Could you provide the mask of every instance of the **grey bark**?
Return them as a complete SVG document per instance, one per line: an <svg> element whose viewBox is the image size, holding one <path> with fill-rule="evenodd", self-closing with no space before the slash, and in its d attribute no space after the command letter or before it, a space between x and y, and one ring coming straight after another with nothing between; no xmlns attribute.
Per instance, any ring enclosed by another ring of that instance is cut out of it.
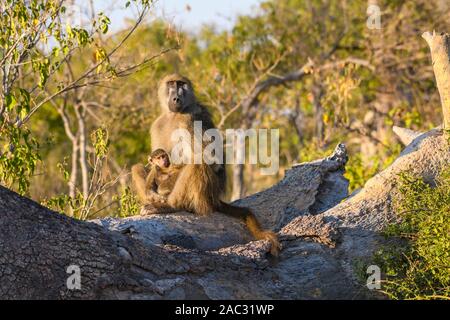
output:
<svg viewBox="0 0 450 320"><path fill-rule="evenodd" d="M407 146L419 136L422 134L420 133L410 129L394 126L393 127L393 131L397 136L400 140L403 145Z"/></svg>
<svg viewBox="0 0 450 320"><path fill-rule="evenodd" d="M295 165L280 183L264 191L241 200L236 203L253 208L265 226L276 230L282 240L283 248L277 260L268 256L269 244L264 241L250 241L247 231L240 222L219 214L204 218L185 213L123 219L109 219L93 222L81 222L51 211L4 188L0 189L0 298L51 299L103 299L108 298L131 299L186 299L190 298L231 299L247 298L278 299L333 299L378 297L366 289L357 276L357 265L362 261L370 264L372 254L384 240L378 233L389 221L396 219L392 207L392 198L395 194L398 173L406 170L431 182L442 167L450 163L450 146L440 130L433 130L415 139L391 166L369 181L362 191L342 202L347 186L342 174L347 155L341 145L333 156L315 162ZM81 269L81 290L68 290L66 268L71 265L78 265Z"/></svg>

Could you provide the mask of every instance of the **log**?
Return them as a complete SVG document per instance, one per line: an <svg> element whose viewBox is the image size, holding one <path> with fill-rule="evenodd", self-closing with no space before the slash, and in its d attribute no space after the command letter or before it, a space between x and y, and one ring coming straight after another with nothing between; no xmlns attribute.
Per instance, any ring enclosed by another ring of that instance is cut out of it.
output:
<svg viewBox="0 0 450 320"><path fill-rule="evenodd" d="M396 189L397 173L407 170L431 180L450 159L449 146L441 131L437 130L422 135L404 150L401 156L391 166L369 181L359 193L340 203L340 196L330 197L329 189L334 187L342 193L342 174L347 156L342 147L326 159L294 166L278 184L262 192L239 201L239 205L245 205L266 210L257 211L264 223L278 231L283 247L277 260L268 255L269 245L266 241L249 241L241 239L242 244L220 247L221 240L217 237L215 248L203 249L201 243L206 242L192 235L203 228L204 221L185 213L157 218L163 221L167 219L173 223L181 216L187 219L185 233L179 232L178 242L162 241L151 235L140 234L141 230L163 234L152 216L132 218L129 227L110 230L99 224L110 225L104 221L90 222L78 221L52 211L0 186L0 298L5 299L251 299L334 299L379 297L362 285L355 265L362 261L369 263L373 253L384 240L378 233L384 226L395 218L391 201ZM81 275L81 290L67 289L67 268L72 265L80 266ZM237 228L242 233L243 227L236 221L224 220L223 225L210 223L210 231ZM212 221L226 218L218 214L208 218ZM192 240L190 245L183 236L190 233ZM147 224L147 229L141 229L141 224ZM224 240L227 245L231 237Z"/></svg>
<svg viewBox="0 0 450 320"><path fill-rule="evenodd" d="M401 127L395 126L393 126L393 131L397 136L400 140L403 145L406 146L413 142L413 140L420 136L421 134L420 132L416 132L416 131Z"/></svg>
<svg viewBox="0 0 450 320"><path fill-rule="evenodd" d="M274 186L264 191L234 202L235 205L251 207L264 227L278 231L297 216L322 212L336 205L343 199L348 196L348 181L342 176L344 167L347 160L347 153L344 145L338 145L333 155L325 159L310 163L294 165L292 169L287 171L284 179ZM139 216L122 219L118 218L109 218L92 221L113 231L126 232L147 244L171 244L190 249L209 250L214 250L238 244L245 244L252 240L250 235L244 224L237 220L219 213L215 213L210 217L197 216L184 212L173 214L161 214L150 216Z"/></svg>
<svg viewBox="0 0 450 320"><path fill-rule="evenodd" d="M136 231L130 226L111 231L98 224L111 225L111 219L94 222L78 221L50 210L5 188L0 187L0 290L0 299L117 299L224 298L273 298L282 293L276 287L276 280L269 281L274 289L267 292L261 291L260 284L266 278L279 278L276 271L267 269L270 263L269 243L265 241L248 241L248 235L243 244L220 247L231 240L229 236L219 241L215 248L202 249L201 245L186 248L186 238L179 237L177 243L150 240L156 236L150 234L143 240L136 236L144 225L153 225L156 235L160 226L154 223L156 218L179 222L182 216L190 221L182 230L186 233L209 228L210 233L224 228L233 235L233 227L241 234L248 234L239 222L218 214L209 218L209 223L197 216L184 214L125 219L133 222ZM261 205L261 198L272 199L281 190L295 190L302 185L301 180L303 176L308 178L299 191L279 202L281 208L291 202L293 206L277 213L292 217L292 210L305 211L314 204L313 192L320 193L320 186L326 187L329 180L342 168L346 161L346 154L344 150L344 158L330 158L314 164L302 164L292 169L281 183L262 193L243 200L243 204L254 202L256 206ZM81 290L71 290L67 289L68 266L80 266L81 276ZM327 204L332 207L338 200L327 194L317 207ZM306 200L299 202L295 196L305 195ZM294 297L298 295L291 292L284 295ZM198 239L198 243L207 243L206 239ZM266 223L273 221L271 216L266 218ZM225 219L222 226L216 222ZM220 239L220 234L210 236ZM172 236L172 242L178 239Z"/></svg>

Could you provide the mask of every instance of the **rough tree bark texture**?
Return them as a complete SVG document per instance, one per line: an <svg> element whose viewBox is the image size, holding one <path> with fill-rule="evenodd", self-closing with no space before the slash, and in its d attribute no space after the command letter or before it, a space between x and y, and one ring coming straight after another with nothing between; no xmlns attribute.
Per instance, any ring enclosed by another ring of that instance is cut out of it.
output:
<svg viewBox="0 0 450 320"><path fill-rule="evenodd" d="M393 200L397 193L399 174L405 171L432 183L441 170L450 164L450 142L442 130L436 129L417 136L409 132L403 141L410 143L392 165L368 181L363 189L342 201L347 195L347 182L342 176L347 157L344 145L339 145L330 157L314 162L297 165L287 172L283 180L271 188L241 200L236 204L252 207L265 226L278 232L283 246L280 256L276 259L268 256L269 244L264 241L250 241L248 233L238 221L219 214L204 218L184 213L124 219L108 219L91 222L77 221L49 210L0 186L0 298L67 299L71 298L100 299L116 298L123 299L311 299L371 298L380 296L367 290L358 277L360 265L370 265L373 253L385 240L379 233L387 224L397 219L393 209ZM81 268L81 290L69 290L66 285L68 275L66 270L72 264ZM405 130L396 130L402 135Z"/></svg>
<svg viewBox="0 0 450 320"><path fill-rule="evenodd" d="M267 225L277 230L284 243L280 258L274 259L267 255L269 244L264 241L249 242L242 224L217 213L208 219L186 214L131 218L121 221L110 219L96 222L117 230L110 230L90 222L80 222L53 212L4 188L0 188L0 298L68 298L175 299L196 298L225 299L244 298L317 299L365 298L371 296L355 276L355 266L363 262L369 263L373 251L383 239L378 235L378 231L395 217L392 210L391 198L395 193L397 173L407 170L431 180L450 159L449 144L440 131L432 131L417 138L393 165L369 181L364 189L356 195L337 205L343 194L345 183L341 175L347 155L341 145L332 157L315 162L294 166L280 183L267 190L240 201L238 204L252 206ZM81 290L68 290L66 285L68 265L78 265L81 269ZM173 231L180 221L185 224ZM231 245L237 239L243 244ZM214 246L209 243L213 238Z"/></svg>

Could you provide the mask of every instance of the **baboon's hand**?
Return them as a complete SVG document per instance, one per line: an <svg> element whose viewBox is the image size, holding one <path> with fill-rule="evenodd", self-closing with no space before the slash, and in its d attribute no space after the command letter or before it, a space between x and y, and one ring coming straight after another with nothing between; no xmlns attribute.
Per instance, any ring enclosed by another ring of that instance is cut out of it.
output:
<svg viewBox="0 0 450 320"><path fill-rule="evenodd" d="M149 215L162 214L166 214L173 213L177 212L177 210L169 206L160 204L161 205L146 204L141 208L140 215L145 216Z"/></svg>
<svg viewBox="0 0 450 320"><path fill-rule="evenodd" d="M153 191L149 191L147 197L147 202L150 203L158 203L167 204L167 197L165 197Z"/></svg>
<svg viewBox="0 0 450 320"><path fill-rule="evenodd" d="M152 205L146 205L141 208L140 215L145 216L149 215L158 214L159 212L157 208Z"/></svg>

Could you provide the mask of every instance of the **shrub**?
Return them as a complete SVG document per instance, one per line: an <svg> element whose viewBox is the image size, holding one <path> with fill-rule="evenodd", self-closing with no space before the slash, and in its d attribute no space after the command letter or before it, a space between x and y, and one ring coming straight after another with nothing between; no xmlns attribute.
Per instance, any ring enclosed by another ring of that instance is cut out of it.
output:
<svg viewBox="0 0 450 320"><path fill-rule="evenodd" d="M399 195L395 200L395 208L401 219L401 223L389 225L384 232L387 237L394 237L404 239L403 245L386 246L376 254L376 262L385 274L382 290L391 298L396 299L450 299L450 167L441 173L434 186L426 183L421 179L414 178L408 175L402 175Z"/></svg>

